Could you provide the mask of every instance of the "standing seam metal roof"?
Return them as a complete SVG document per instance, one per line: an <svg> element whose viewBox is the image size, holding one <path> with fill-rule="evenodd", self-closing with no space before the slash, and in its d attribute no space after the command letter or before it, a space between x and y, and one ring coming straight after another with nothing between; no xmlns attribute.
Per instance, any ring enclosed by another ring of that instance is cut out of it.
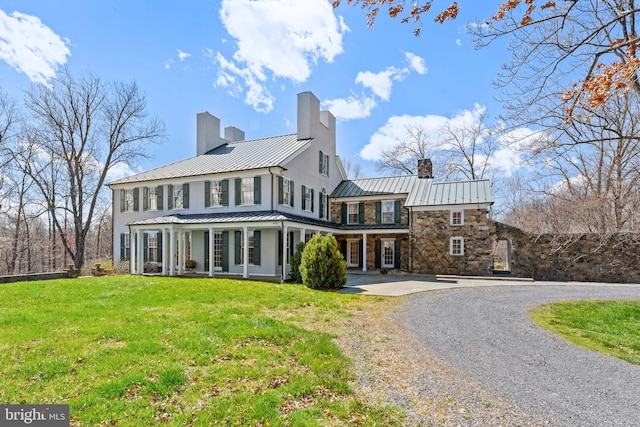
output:
<svg viewBox="0 0 640 427"><path fill-rule="evenodd" d="M335 198L348 197L356 197L371 196L391 194L405 194L409 193L417 176L408 175L406 176L385 177L349 180L341 182L339 186L332 192L331 197Z"/></svg>
<svg viewBox="0 0 640 427"><path fill-rule="evenodd" d="M297 133L266 138L229 142L210 151L205 154L193 157L111 182L109 185L121 184L204 175L218 173L256 169L281 165L285 160L308 143L310 139L297 140Z"/></svg>
<svg viewBox="0 0 640 427"><path fill-rule="evenodd" d="M451 205L474 204L491 204L494 202L492 197L490 184L490 180L476 180L453 182L435 182L431 179L417 179L416 184L409 195L405 204L406 207L417 206L432 206Z"/></svg>

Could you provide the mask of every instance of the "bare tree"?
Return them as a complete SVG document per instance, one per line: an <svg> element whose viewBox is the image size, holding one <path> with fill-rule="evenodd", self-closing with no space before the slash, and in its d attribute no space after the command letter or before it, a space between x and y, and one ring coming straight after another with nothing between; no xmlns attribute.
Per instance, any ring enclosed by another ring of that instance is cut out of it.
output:
<svg viewBox="0 0 640 427"><path fill-rule="evenodd" d="M148 144L158 141L164 134L164 125L158 120L147 115L145 97L135 83L104 83L97 77L90 75L75 77L65 69L60 78L53 80L51 88L34 85L28 90L26 104L30 114L29 120L32 125L26 130L24 141L13 153L18 165L33 180L51 215L53 226L57 231L65 251L78 270L84 265L87 235L92 228L92 224L108 172L116 164L122 161L126 163L149 154Z"/></svg>
<svg viewBox="0 0 640 427"><path fill-rule="evenodd" d="M342 160L343 167L348 178L349 179L356 179L361 177L362 173L361 165L348 159Z"/></svg>
<svg viewBox="0 0 640 427"><path fill-rule="evenodd" d="M377 170L381 172L385 171L402 175L411 175L417 173L417 164L419 159L433 157L437 151L437 143L431 140L425 128L420 125L410 125L405 128L405 134L403 138L397 140L393 146L382 151L376 166ZM440 168L442 165L434 164L434 167Z"/></svg>

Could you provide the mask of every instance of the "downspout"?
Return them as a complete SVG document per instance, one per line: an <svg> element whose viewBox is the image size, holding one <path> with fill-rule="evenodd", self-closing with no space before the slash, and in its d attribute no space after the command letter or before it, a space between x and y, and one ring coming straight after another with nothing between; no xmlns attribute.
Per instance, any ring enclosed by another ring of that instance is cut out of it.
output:
<svg viewBox="0 0 640 427"><path fill-rule="evenodd" d="M412 222L412 208L410 205L409 210L409 231L410 253L410 273L413 273L413 265L414 259L413 255L414 245L413 231Z"/></svg>
<svg viewBox="0 0 640 427"><path fill-rule="evenodd" d="M274 209L274 192L275 194L274 187L274 178L272 170L271 172L271 167L268 168L271 178L271 198L270 196L271 202L271 210L273 213Z"/></svg>

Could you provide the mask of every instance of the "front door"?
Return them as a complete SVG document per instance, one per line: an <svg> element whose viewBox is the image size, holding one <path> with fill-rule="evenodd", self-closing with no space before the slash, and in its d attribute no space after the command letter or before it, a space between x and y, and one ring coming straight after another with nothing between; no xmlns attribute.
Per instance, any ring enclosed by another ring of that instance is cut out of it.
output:
<svg viewBox="0 0 640 427"><path fill-rule="evenodd" d="M347 267L358 267L359 265L360 251L359 246L359 240L347 240Z"/></svg>

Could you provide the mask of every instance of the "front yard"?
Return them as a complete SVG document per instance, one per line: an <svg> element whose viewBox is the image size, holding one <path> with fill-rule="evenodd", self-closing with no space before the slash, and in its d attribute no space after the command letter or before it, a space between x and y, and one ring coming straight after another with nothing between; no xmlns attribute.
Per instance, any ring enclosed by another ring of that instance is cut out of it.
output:
<svg viewBox="0 0 640 427"><path fill-rule="evenodd" d="M364 297L313 291L299 285L277 284L225 279L197 279L133 276L107 277L0 285L0 403L70 404L71 425L149 425L159 423L170 425L394 425L402 423L399 412L395 408L367 405L353 393L348 382L354 378L352 362L344 356L333 340L346 320L364 303Z"/></svg>

